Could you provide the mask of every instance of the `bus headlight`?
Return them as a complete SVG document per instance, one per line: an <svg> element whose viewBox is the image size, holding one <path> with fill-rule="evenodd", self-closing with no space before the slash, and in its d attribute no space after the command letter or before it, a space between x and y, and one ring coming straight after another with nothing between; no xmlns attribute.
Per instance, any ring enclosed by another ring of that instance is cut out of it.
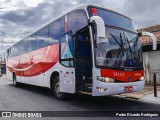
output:
<svg viewBox="0 0 160 120"><path fill-rule="evenodd" d="M144 76L142 76L138 79L142 81L145 80Z"/></svg>
<svg viewBox="0 0 160 120"><path fill-rule="evenodd" d="M104 82L112 83L116 82L114 81L116 80L108 77L97 77L97 80Z"/></svg>

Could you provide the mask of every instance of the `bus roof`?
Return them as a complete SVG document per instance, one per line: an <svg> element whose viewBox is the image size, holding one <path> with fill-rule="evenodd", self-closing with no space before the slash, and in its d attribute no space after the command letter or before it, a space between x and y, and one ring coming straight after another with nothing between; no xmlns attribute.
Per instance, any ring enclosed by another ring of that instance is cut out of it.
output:
<svg viewBox="0 0 160 120"><path fill-rule="evenodd" d="M91 6L92 7L96 7L112 12L118 14L131 20L130 18L120 13L114 11L106 8L103 6L91 4L84 4L77 6L69 10L67 11L69 12L66 12L59 16L55 18L54 18L48 22L48 23L43 25L36 30L32 33L28 35L27 36L16 43L14 44L10 47L7 49L11 49L10 48L23 40L35 33L46 26L47 26L56 20L69 13L73 11L82 9L87 10L87 8Z"/></svg>
<svg viewBox="0 0 160 120"><path fill-rule="evenodd" d="M76 10L83 9L88 10L86 9L90 6L101 8L114 13L118 14L127 18L131 20L130 18L120 13L114 11L106 8L102 6L98 5L90 4L84 4L77 6L71 9L59 16L55 18L54 18L51 20L46 24L45 24L41 27L31 34L29 36L41 29L46 26L47 26L56 20L69 13Z"/></svg>

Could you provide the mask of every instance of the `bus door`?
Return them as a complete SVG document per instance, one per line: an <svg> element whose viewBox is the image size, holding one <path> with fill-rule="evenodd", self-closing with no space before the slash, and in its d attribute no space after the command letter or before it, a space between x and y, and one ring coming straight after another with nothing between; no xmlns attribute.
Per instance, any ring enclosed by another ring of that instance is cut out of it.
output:
<svg viewBox="0 0 160 120"><path fill-rule="evenodd" d="M70 32L72 31L68 32L61 36L60 41L60 47L59 51L60 55L60 60L59 60L62 66L60 68L60 91L62 92L71 93L75 93L75 76L74 59L74 42L72 36L72 32Z"/></svg>
<svg viewBox="0 0 160 120"><path fill-rule="evenodd" d="M75 48L75 62L76 78L76 83L80 85L80 86L91 84L92 84L92 59L91 48L91 44L90 40L89 31L88 27L86 27L82 29L76 33ZM85 91L81 89L81 87L80 88L80 90L83 91Z"/></svg>

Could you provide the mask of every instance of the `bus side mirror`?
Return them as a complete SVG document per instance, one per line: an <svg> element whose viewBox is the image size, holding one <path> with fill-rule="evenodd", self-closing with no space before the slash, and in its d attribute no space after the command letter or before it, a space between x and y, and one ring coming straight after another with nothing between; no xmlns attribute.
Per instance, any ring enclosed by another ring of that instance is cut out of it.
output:
<svg viewBox="0 0 160 120"><path fill-rule="evenodd" d="M97 26L97 37L100 38L105 38L105 26L104 22L102 18L98 16L94 16L90 17L90 23L95 22Z"/></svg>
<svg viewBox="0 0 160 120"><path fill-rule="evenodd" d="M138 33L140 37L141 36L147 36L151 37L153 44L153 48L151 49L156 50L157 50L157 41L156 37L153 33L147 32L141 32L143 33Z"/></svg>

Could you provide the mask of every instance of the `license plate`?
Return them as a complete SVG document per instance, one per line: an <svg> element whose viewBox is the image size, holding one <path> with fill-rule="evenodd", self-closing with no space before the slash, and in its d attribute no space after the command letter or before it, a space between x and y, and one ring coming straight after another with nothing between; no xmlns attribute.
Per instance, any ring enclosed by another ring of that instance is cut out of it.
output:
<svg viewBox="0 0 160 120"><path fill-rule="evenodd" d="M125 93L126 92L130 92L133 91L133 86L127 86L125 87L124 88Z"/></svg>

